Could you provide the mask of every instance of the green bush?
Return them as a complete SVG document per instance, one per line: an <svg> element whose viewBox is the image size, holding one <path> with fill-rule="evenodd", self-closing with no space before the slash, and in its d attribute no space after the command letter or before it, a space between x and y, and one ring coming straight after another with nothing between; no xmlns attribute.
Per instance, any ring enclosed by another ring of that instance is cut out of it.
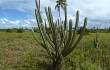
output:
<svg viewBox="0 0 110 70"><path fill-rule="evenodd" d="M4 31L8 32L12 32L12 29L7 29Z"/></svg>
<svg viewBox="0 0 110 70"><path fill-rule="evenodd" d="M39 29L38 28L34 28L34 32L35 32L39 33Z"/></svg>
<svg viewBox="0 0 110 70"><path fill-rule="evenodd" d="M86 28L84 34L85 35L89 34L90 32L90 30ZM78 31L78 34L81 34L83 27L80 27Z"/></svg>
<svg viewBox="0 0 110 70"><path fill-rule="evenodd" d="M21 29L17 29L17 33L23 33L24 31L24 29L20 28Z"/></svg>

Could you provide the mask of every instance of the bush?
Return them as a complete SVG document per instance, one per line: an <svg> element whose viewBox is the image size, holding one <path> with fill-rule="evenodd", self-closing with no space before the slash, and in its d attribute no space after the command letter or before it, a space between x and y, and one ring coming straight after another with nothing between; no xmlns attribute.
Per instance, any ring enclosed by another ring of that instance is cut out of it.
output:
<svg viewBox="0 0 110 70"><path fill-rule="evenodd" d="M39 33L39 29L38 28L34 28L34 32L35 32Z"/></svg>
<svg viewBox="0 0 110 70"><path fill-rule="evenodd" d="M12 32L12 29L7 29L4 31L8 32Z"/></svg>
<svg viewBox="0 0 110 70"><path fill-rule="evenodd" d="M84 34L85 35L89 34L90 32L90 30L86 28ZM83 27L80 27L78 30L78 34L81 34Z"/></svg>
<svg viewBox="0 0 110 70"><path fill-rule="evenodd" d="M24 31L24 29L20 28L21 29L17 29L17 33L23 33Z"/></svg>

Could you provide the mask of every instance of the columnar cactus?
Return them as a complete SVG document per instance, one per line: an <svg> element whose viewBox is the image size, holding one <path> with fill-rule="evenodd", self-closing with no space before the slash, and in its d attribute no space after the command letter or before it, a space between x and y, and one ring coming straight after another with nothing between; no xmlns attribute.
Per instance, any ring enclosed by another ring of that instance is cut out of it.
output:
<svg viewBox="0 0 110 70"><path fill-rule="evenodd" d="M98 39L98 34L96 34L96 38L94 40L94 44L95 48L98 48L99 43L98 45L99 41L98 43L99 40Z"/></svg>
<svg viewBox="0 0 110 70"><path fill-rule="evenodd" d="M65 65L64 58L68 55L76 48L83 36L83 34L87 24L87 18L84 19L84 23L83 27L82 32L79 36L77 40L76 38L77 30L78 30L79 16L79 11L76 12L76 22L74 30L73 29L72 27L73 23L71 19L69 21L69 25L68 30L66 27L68 26L67 19L63 20L65 21L60 22L58 18L55 23L52 15L51 10L51 8L50 7L46 8L45 7L45 12L46 14L49 27L48 28L47 26L46 19L44 23L41 15L40 8L37 1L35 1L36 3L36 7L35 11L36 19L40 33L43 41L40 41L35 34L32 28L32 32L35 39L43 48L47 50L47 52L52 60L53 60L53 70L65 70ZM49 34L47 30L49 28L50 28L51 32L51 34ZM67 14L67 13L68 12L64 13ZM64 17L67 18L67 16Z"/></svg>

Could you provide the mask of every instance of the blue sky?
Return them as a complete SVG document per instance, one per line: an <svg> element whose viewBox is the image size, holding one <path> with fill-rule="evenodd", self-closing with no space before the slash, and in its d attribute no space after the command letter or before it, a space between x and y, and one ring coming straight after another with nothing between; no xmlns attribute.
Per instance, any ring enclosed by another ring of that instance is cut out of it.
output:
<svg viewBox="0 0 110 70"><path fill-rule="evenodd" d="M82 26L83 25L83 21L84 17L88 17L88 23L87 27L89 28L96 27L101 28L110 27L110 22L109 24L110 16L110 0L101 0L103 1L97 0L67 0L68 4L68 19L73 19L71 20L75 21L75 14L78 9L80 13L80 24L78 25ZM0 0L0 28L8 28L25 27L32 27L37 26L36 23L35 16L34 12L35 6L34 0ZM44 9L46 5L47 6L51 6L53 15L55 20L56 19L58 18L58 13L55 9L55 4L56 6L55 0L41 0L41 10L43 18L46 18ZM62 16L60 17L64 18L63 13L61 13Z"/></svg>

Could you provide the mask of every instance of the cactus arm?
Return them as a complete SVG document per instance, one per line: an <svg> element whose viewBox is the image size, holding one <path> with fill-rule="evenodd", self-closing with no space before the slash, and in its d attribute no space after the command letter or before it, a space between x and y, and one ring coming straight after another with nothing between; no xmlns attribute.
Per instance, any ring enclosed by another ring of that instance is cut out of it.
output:
<svg viewBox="0 0 110 70"><path fill-rule="evenodd" d="M68 53L67 52L71 47L73 44L75 40L77 31L78 29L79 17L79 11L77 11L76 14L76 22L73 34L72 39L71 38L70 45L69 43L67 48L63 50L62 54Z"/></svg>
<svg viewBox="0 0 110 70"><path fill-rule="evenodd" d="M40 7L38 5L37 0L35 0L36 6L35 12L37 24L38 24L38 28L40 32L42 39L46 47L46 45L47 45L45 40L44 37L43 33L39 24L42 23L42 17L41 19L40 8L39 10Z"/></svg>
<svg viewBox="0 0 110 70"><path fill-rule="evenodd" d="M52 41L52 40L49 34L48 29L46 22L46 20L44 20L45 24L45 29L48 36L51 41Z"/></svg>
<svg viewBox="0 0 110 70"><path fill-rule="evenodd" d="M38 11L39 7L38 8L38 9L35 9L36 18L39 31L40 31L40 34L45 45L46 47L47 44L45 40L45 38L42 30L41 25L42 22L40 21L41 19L40 17L39 19L40 13L38 13L39 9Z"/></svg>
<svg viewBox="0 0 110 70"><path fill-rule="evenodd" d="M38 43L40 45L47 50L47 52L50 56L53 60L53 56L50 54L52 53L48 47L44 44L41 42L40 41L36 36L34 31L35 30L31 29L32 30L32 34L34 38Z"/></svg>
<svg viewBox="0 0 110 70"><path fill-rule="evenodd" d="M38 15L36 16L39 16L39 21L42 23L43 22L40 11L40 8L38 4L37 0L35 0L36 7L35 11L36 9L35 13L35 15L37 10Z"/></svg>
<svg viewBox="0 0 110 70"><path fill-rule="evenodd" d="M65 14L65 19L64 26L64 30L68 29L67 28L67 6L66 4L64 12Z"/></svg>
<svg viewBox="0 0 110 70"><path fill-rule="evenodd" d="M39 27L40 20L39 22L39 18L40 17L36 16L36 20L38 25L38 28L40 32L40 34L45 45L46 45L46 43L44 39L43 33L40 26ZM35 14L38 15L40 15L36 12L39 11L35 9Z"/></svg>
<svg viewBox="0 0 110 70"><path fill-rule="evenodd" d="M40 27L42 27L42 28L44 39L46 39L53 48L55 47L55 46L49 38L46 32L45 28L43 24L42 23Z"/></svg>
<svg viewBox="0 0 110 70"><path fill-rule="evenodd" d="M38 43L40 45L47 50L47 52L53 60L53 56L50 54L52 53L48 47L46 46L44 46L46 45L41 42L40 41L36 36L34 31L35 30L31 29L32 30L32 34L34 38Z"/></svg>
<svg viewBox="0 0 110 70"><path fill-rule="evenodd" d="M44 48L46 49L48 54L49 54L52 59L53 59L53 57L51 53L53 52L49 49L47 42L46 44L46 40L42 31L42 29L40 25L42 22L42 20L39 7L37 1L36 2L36 7L35 11L36 19L38 26L42 39L44 43L43 45L40 41L39 42L36 36L35 35L34 30L33 33L34 37L39 44Z"/></svg>
<svg viewBox="0 0 110 70"><path fill-rule="evenodd" d="M60 23L58 18L58 29L59 27L58 31L59 30L60 39L62 39L63 35L63 31L62 33L63 29L63 25L62 27L63 22L63 20L61 25L59 25L59 23Z"/></svg>
<svg viewBox="0 0 110 70"><path fill-rule="evenodd" d="M36 3L36 9L35 10L36 18L38 26L42 39L44 43L45 48L52 59L56 58L55 57L55 53L51 50L54 48L51 47L50 49L46 41L47 40L48 40L48 42L52 44L49 45L53 45L52 46L54 45L49 41L51 40L49 40L48 39L49 39L45 31L45 29L42 23L43 23L40 12L39 7L37 3L37 0ZM43 46L42 45L42 47L43 47Z"/></svg>
<svg viewBox="0 0 110 70"><path fill-rule="evenodd" d="M70 42L74 41L77 33L79 20L79 11L77 11L76 16L76 21L75 28L73 34L73 38L71 39L74 39Z"/></svg>
<svg viewBox="0 0 110 70"><path fill-rule="evenodd" d="M64 30L64 22L63 20L61 24L59 21L59 18L58 21L58 27L59 33L58 31L59 35L59 46L61 46L60 49L62 50L64 47L64 42L66 38L67 30Z"/></svg>
<svg viewBox="0 0 110 70"><path fill-rule="evenodd" d="M69 23L69 32L68 39L64 48L62 52L62 53L66 52L64 51L67 50L67 48L68 48L72 38L72 20L70 20Z"/></svg>
<svg viewBox="0 0 110 70"><path fill-rule="evenodd" d="M36 16L38 23L37 21L39 29L43 40L45 45L46 45L46 41L44 40L47 40L50 44L50 45L54 47L54 46L47 35L43 25L42 22L42 20L39 8L37 3L36 1L36 6L37 8L35 12L35 14L38 16Z"/></svg>
<svg viewBox="0 0 110 70"><path fill-rule="evenodd" d="M37 38L33 29L32 27L31 31L32 29L32 34L34 38L39 44L45 48L47 47L45 46L44 46L42 42Z"/></svg>
<svg viewBox="0 0 110 70"><path fill-rule="evenodd" d="M44 26L42 24L42 20L39 8L36 0L36 6L35 13L38 26L42 39L44 43L44 46L47 48L45 48L49 54L50 56L52 52L51 50L50 52L50 48L47 47L48 45L46 41L45 35L43 29L45 29L41 26ZM43 47L43 46L42 45L42 47Z"/></svg>
<svg viewBox="0 0 110 70"><path fill-rule="evenodd" d="M48 7L48 10L51 23L52 25L53 20L52 11L51 13L51 9L52 8Z"/></svg>
<svg viewBox="0 0 110 70"><path fill-rule="evenodd" d="M51 12L51 8L49 6L48 9L46 7L45 10L46 14L50 27L53 28L53 17Z"/></svg>
<svg viewBox="0 0 110 70"><path fill-rule="evenodd" d="M60 27L60 23L59 19L57 20L58 26L59 27Z"/></svg>
<svg viewBox="0 0 110 70"><path fill-rule="evenodd" d="M67 23L67 18L68 20L67 15L67 4L64 9L65 20L64 23L64 30L67 30L68 32ZM64 45L66 45L67 39L68 34L66 34L64 42ZM65 1L65 3L66 3L66 2Z"/></svg>
<svg viewBox="0 0 110 70"><path fill-rule="evenodd" d="M49 22L49 27L51 28L52 36L52 40L53 38L53 21L52 17L53 19L52 14L49 13L51 13L51 10L49 6L48 9L46 7L45 10L46 14L48 22ZM48 15L52 15L50 16Z"/></svg>
<svg viewBox="0 0 110 70"><path fill-rule="evenodd" d="M67 56L69 54L75 49L82 38L83 36L83 34L87 24L87 18L85 18L84 21L84 23L82 31L79 37L75 43L69 51L68 49L68 52L64 55Z"/></svg>
<svg viewBox="0 0 110 70"><path fill-rule="evenodd" d="M66 37L67 31L65 30L63 30L63 25L61 25L61 35L60 46L62 46L64 43L64 41ZM65 46L62 47L63 49L64 47Z"/></svg>
<svg viewBox="0 0 110 70"><path fill-rule="evenodd" d="M59 46L58 39L58 35L57 24L55 23L53 23L53 28L54 26L53 33L53 42L55 46L56 57L60 56L59 55L59 48L58 44Z"/></svg>

